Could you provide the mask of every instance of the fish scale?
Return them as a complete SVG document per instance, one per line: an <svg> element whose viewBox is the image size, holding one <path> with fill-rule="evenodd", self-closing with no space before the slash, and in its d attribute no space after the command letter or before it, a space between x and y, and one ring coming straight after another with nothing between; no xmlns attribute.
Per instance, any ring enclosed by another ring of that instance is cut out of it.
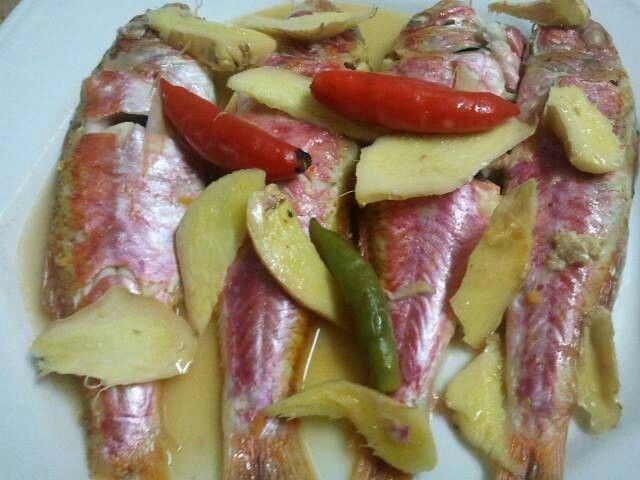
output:
<svg viewBox="0 0 640 480"><path fill-rule="evenodd" d="M314 478L313 469L298 438L296 422L265 418L259 410L292 394L295 390L300 356L306 348L312 314L295 303L263 266L248 240L230 268L220 299L219 331L223 372L223 478L263 480ZM324 129L292 118L283 113L257 104L242 96L238 101L237 115L310 154L312 163L307 170L293 179L278 184L305 231L311 218L316 218L331 229L346 232L348 226L346 190L355 166L357 148L355 144ZM293 41L266 59L265 63L309 75L327 68L347 68L353 65L365 65L361 35L354 29L323 41L304 43ZM309 0L295 6L290 16L336 10L327 0Z"/></svg>
<svg viewBox="0 0 640 480"><path fill-rule="evenodd" d="M530 270L522 290L506 313L506 383L511 456L527 470L526 477L518 477L505 470L498 473L500 479L562 479L567 426L576 401L575 378L583 316L593 308L602 307L610 311L613 305L628 233L627 223L633 189L632 182L637 162L637 139L633 99L628 80L611 39L602 26L592 20L580 28L539 27L534 32L518 97L522 117L530 120L542 114L549 88L553 85L577 85L614 125L614 129L625 148L626 161L620 170L603 175L592 175L580 172L570 164L559 140L543 127L511 153L506 173L507 188L512 189L531 178L537 180L539 205L533 233L535 243ZM578 261L553 262L557 239L560 234L587 235L599 244L597 255Z"/></svg>
<svg viewBox="0 0 640 480"><path fill-rule="evenodd" d="M448 302L462 278L468 258L488 224L492 210L499 198L499 188L491 182L474 180L449 194L398 201L385 201L365 207L361 227L361 251L373 264L384 288L392 294L389 304L394 335L396 340L402 379L401 388L392 396L408 405L424 408L427 416L432 404L432 383L455 328L455 319ZM506 96L509 88L514 89L513 72L518 72L524 39L508 27L494 26L504 32L502 45L511 53L495 53L485 35L485 28L473 9L463 2L445 0L414 16L400 33L384 65L392 73L439 83L450 87L455 86L457 68L462 65L478 75L478 89ZM352 474L354 479L399 479L408 477L374 457L369 450L361 449ZM427 286L406 298L394 298L394 292L422 281ZM511 84L507 85L503 68L511 73Z"/></svg>
<svg viewBox="0 0 640 480"><path fill-rule="evenodd" d="M150 113L156 76L162 75L213 101L213 86L206 73L193 59L161 41L147 26L146 15L135 18L119 30L117 39L100 64L83 84L80 104L72 121L58 165L54 211L48 240L43 287L43 305L53 318L63 318L98 299L111 285L122 285L133 292L152 296L178 310L182 307L182 294L173 240L176 229L189 201L194 199L204 187L207 174L196 167L197 157L179 146L169 134L150 131L136 122L145 122ZM145 479L162 480L168 476L162 412L162 382L87 390L88 406L86 413L88 460L92 478L141 480Z"/></svg>

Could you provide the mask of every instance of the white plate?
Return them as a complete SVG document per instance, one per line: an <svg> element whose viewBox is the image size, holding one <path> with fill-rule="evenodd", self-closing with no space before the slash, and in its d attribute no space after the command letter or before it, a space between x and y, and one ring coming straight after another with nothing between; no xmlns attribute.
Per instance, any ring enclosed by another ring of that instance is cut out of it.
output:
<svg viewBox="0 0 640 480"><path fill-rule="evenodd" d="M38 329L25 302L21 275L26 263L20 257L20 236L29 212L50 175L78 97L81 81L94 67L114 39L116 29L144 9L158 6L162 1L129 0L122 2L67 0L63 2L23 0L0 28L0 309L3 313L0 323L0 470L0 477L9 480L87 479L82 431L79 427L77 408L68 402L69 397L48 380L38 381L27 350ZM566 479L630 479L638 476L634 455L640 450L640 380L637 369L640 357L640 255L640 202L636 197L630 222L631 230L629 253L614 313L618 354L622 382L621 401L624 408L621 423L614 431L602 436L589 436L572 423L567 448ZM640 3L636 0L590 0L593 14L612 34L631 78L636 95L640 95L640 64L637 52ZM436 414L432 420L439 453L438 467L424 479L462 479L483 478L482 464L458 439L443 418ZM205 1L199 12L208 18L223 20L275 3L268 0L240 0L233 2ZM315 459L323 478L344 478L345 474L339 462L319 452ZM435 2L410 0L376 1L380 6L416 12ZM463 362L463 358L455 353L450 356L439 382ZM488 2L475 0L474 5L483 13Z"/></svg>

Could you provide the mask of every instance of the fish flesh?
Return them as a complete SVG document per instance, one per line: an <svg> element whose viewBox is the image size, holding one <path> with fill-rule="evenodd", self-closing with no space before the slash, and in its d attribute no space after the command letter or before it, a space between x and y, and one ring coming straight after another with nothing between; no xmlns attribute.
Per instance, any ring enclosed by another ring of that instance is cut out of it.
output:
<svg viewBox="0 0 640 480"><path fill-rule="evenodd" d="M312 314L296 304L265 269L248 240L229 269L221 295L218 321L223 379L223 478L237 480L309 479L315 476L298 437L296 422L265 418L259 410L294 393L297 380L296 369L307 344ZM312 162L307 170L293 179L278 184L287 197L302 227L306 230L311 218L316 218L327 227L346 233L348 224L345 192L352 177L358 150L356 144L324 129L290 117L281 112L257 104L248 98L240 97L237 102L237 115L310 154ZM347 68L353 64L363 62L361 37L354 29L333 38L317 42L290 44L268 58L265 63L309 75L325 68ZM309 0L296 6L290 16L336 9L326 0Z"/></svg>
<svg viewBox="0 0 640 480"><path fill-rule="evenodd" d="M523 120L534 121L543 112L549 88L554 85L574 85L582 89L586 95L613 124L615 132L625 147L625 163L619 170L603 175L593 175L580 172L570 164L558 138L543 127L511 153L506 171L507 189L512 189L531 178L537 181L539 207L534 227L534 246L530 271L523 288L506 313L506 381L508 420L510 425L510 454L527 474L520 477L504 470L497 474L500 479L556 480L562 478L567 428L576 400L576 369L583 318L596 308L611 311L624 258L628 231L627 223L633 190L633 179L637 161L637 140L634 104L629 82L611 38L602 26L592 20L580 28L537 27L534 31L517 100Z"/></svg>
<svg viewBox="0 0 640 480"><path fill-rule="evenodd" d="M174 234L187 206L204 188L208 173L200 169L197 156L177 143L162 127L162 119L154 95L156 79L162 76L210 100L214 100L213 86L205 71L190 57L164 43L149 29L145 15L140 15L120 29L117 39L100 64L83 83L80 104L71 123L58 164L53 218L48 239L42 300L45 308L54 319L63 318L98 299L113 285L123 285L132 292L152 296L179 311L182 307L182 294L174 246ZM87 388L88 461L92 479L167 479L167 454L163 443L162 382L102 388Z"/></svg>
<svg viewBox="0 0 640 480"><path fill-rule="evenodd" d="M455 328L455 317L449 306L449 299L458 287L464 273L469 255L481 237L499 197L499 186L487 181L473 180L455 191L441 196L433 196L400 201L385 201L365 207L361 224L360 244L363 255L371 261L384 288L390 295L389 305L402 378L401 387L393 394L394 398L408 405L424 408L427 416L432 404L432 383ZM517 79L506 80L510 75L518 71L525 40L508 27L494 24L491 36L471 7L462 2L446 0L414 16L400 33L390 54L385 61L386 68L392 73L455 87L457 74L461 66L475 76L477 89L506 96L517 87ZM362 448L352 475L356 479L391 479L407 477L373 456L370 451ZM502 49L495 47L496 42L502 42Z"/></svg>

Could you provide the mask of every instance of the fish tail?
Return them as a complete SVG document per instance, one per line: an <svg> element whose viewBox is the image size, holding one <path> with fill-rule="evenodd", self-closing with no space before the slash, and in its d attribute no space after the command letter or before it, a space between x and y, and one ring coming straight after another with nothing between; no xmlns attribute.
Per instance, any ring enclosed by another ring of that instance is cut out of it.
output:
<svg viewBox="0 0 640 480"><path fill-rule="evenodd" d="M351 474L351 480L410 480L412 476L396 469L374 455L370 449L362 447L359 452Z"/></svg>
<svg viewBox="0 0 640 480"><path fill-rule="evenodd" d="M537 446L532 449L528 464L527 478L533 480L561 480L563 477L564 457L566 441L566 431L565 434L557 436L550 441L541 446Z"/></svg>
<svg viewBox="0 0 640 480"><path fill-rule="evenodd" d="M519 463L522 462L524 475L519 475L503 468L499 470L496 476L496 480L561 480L563 476L564 459L566 439L566 429L564 429L562 434L553 437L548 441L539 445L532 445L521 438L512 440L510 448L510 456Z"/></svg>
<svg viewBox="0 0 640 480"><path fill-rule="evenodd" d="M103 390L96 388L89 389L88 400L90 408L88 435L88 460L92 480L165 480L169 478L167 450L161 420L161 389L157 383L136 385L114 387Z"/></svg>
<svg viewBox="0 0 640 480"><path fill-rule="evenodd" d="M246 431L233 433L227 438L226 457L222 479L227 480L314 480L316 477L306 452L298 435L297 421L265 420L259 416L252 423Z"/></svg>

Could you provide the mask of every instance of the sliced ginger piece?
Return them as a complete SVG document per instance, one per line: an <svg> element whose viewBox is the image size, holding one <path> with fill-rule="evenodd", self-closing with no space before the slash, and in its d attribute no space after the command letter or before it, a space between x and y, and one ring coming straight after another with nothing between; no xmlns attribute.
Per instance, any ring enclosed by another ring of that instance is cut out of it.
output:
<svg viewBox="0 0 640 480"><path fill-rule="evenodd" d="M184 49L195 58L216 71L234 71L261 64L277 47L277 42L269 36L257 31L211 22L192 15L188 10L175 6L168 6L147 12L147 16L150 27L158 32L162 40L179 49Z"/></svg>
<svg viewBox="0 0 640 480"><path fill-rule="evenodd" d="M516 463L510 457L507 446L507 416L504 404L505 396L503 377L503 359L500 338L495 335L488 339L485 349L452 379L446 387L445 398L446 405L451 411L452 421L459 429L463 437L472 445L477 448L503 467L518 475L525 474L524 466Z"/></svg>
<svg viewBox="0 0 640 480"><path fill-rule="evenodd" d="M305 233L291 206L286 197L275 184L270 184L265 190L252 193L247 206L247 227L255 249L262 262L278 282L297 302L326 319L344 326L345 315L340 293L330 272L322 261L311 241Z"/></svg>
<svg viewBox="0 0 640 480"><path fill-rule="evenodd" d="M550 89L548 100L544 112L544 124L554 132L562 142L569 160L577 169L588 173L599 174L610 172L620 168L624 161L625 149L615 134L611 123L586 96L580 87L572 85L560 87L556 85Z"/></svg>
<svg viewBox="0 0 640 480"><path fill-rule="evenodd" d="M410 135L402 134L390 135L379 138L370 146L362 150L360 160L357 165L355 195L360 206L384 200L398 200L416 197L445 194L452 191L466 183L483 168L533 134L535 126L524 123L516 119L509 119L490 130L481 133L446 135Z"/></svg>
<svg viewBox="0 0 640 480"><path fill-rule="evenodd" d="M336 419L347 418L364 437L376 456L398 469L413 474L426 470L430 470L436 465L436 452L429 425L427 414L424 409L417 407L409 407L391 398L372 389L353 383L342 380L331 380L308 388L263 410L266 415L293 418L312 416L322 416Z"/></svg>
<svg viewBox="0 0 640 480"><path fill-rule="evenodd" d="M597 434L613 429L617 424L621 415L621 408L617 396L620 387L613 335L613 328L610 311L601 306L596 306L585 315L577 373L578 395L578 405L588 413L590 418L590 429Z"/></svg>
<svg viewBox="0 0 640 480"><path fill-rule="evenodd" d="M484 343L485 339L497 329L501 322L504 313L521 287L529 268L533 239L532 233L537 209L537 189L535 180L530 180L515 188L503 197L493 213L489 224L469 259L466 272L459 288L450 301L452 307L464 330L464 341L474 348L480 348Z"/></svg>
<svg viewBox="0 0 640 480"><path fill-rule="evenodd" d="M492 12L501 13L527 20L540 25L549 26L579 26L584 24L590 19L590 11L583 0L540 0L529 2L516 4L504 1L496 2L489 4L489 10Z"/></svg>
<svg viewBox="0 0 640 480"><path fill-rule="evenodd" d="M228 82L228 87L237 92L242 93L265 105L282 111L294 117L320 126L355 139L371 141L383 134L384 130L341 116L317 101L312 95L310 89L311 79L297 74L288 70L271 67L261 67L239 73L231 77Z"/></svg>
<svg viewBox="0 0 640 480"><path fill-rule="evenodd" d="M483 90L480 85L480 81L479 76L463 65L458 65L456 68L455 82L454 89L459 90L473 92L478 92Z"/></svg>
<svg viewBox="0 0 640 480"><path fill-rule="evenodd" d="M181 276L184 287L186 307L189 321L199 334L203 332L209 321L223 286L227 270L235 258L237 252L247 236L246 217L246 210L248 199L253 192L263 189L265 184L265 172L257 169L248 169L230 173L210 184L188 208L178 227L176 235L176 246Z"/></svg>
<svg viewBox="0 0 640 480"><path fill-rule="evenodd" d="M197 339L186 321L174 313L172 309L154 298L133 294L122 286L117 285L112 287L97 301L66 318L52 322L35 340L31 347L31 354L36 357L39 370L44 376L50 373L71 374L99 379L102 385L107 386L148 382L186 373L196 351Z"/></svg>
<svg viewBox="0 0 640 480"><path fill-rule="evenodd" d="M338 35L356 26L360 23L376 15L377 8L370 8L365 11L355 12L318 12L306 15L283 19L252 15L239 18L234 23L242 27L260 31L268 34L288 37L299 40L321 40Z"/></svg>

